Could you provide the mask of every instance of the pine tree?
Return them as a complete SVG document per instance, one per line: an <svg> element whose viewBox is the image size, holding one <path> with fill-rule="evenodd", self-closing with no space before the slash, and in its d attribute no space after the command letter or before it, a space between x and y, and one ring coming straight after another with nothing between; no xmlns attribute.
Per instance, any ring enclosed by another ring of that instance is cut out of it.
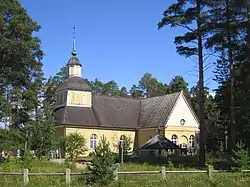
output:
<svg viewBox="0 0 250 187"><path fill-rule="evenodd" d="M183 90L183 91L188 92L188 84L184 79L182 76L175 76L172 80L169 85L170 91L172 93L179 92Z"/></svg>
<svg viewBox="0 0 250 187"><path fill-rule="evenodd" d="M120 96L123 97L128 97L128 95L126 87L122 87L120 91Z"/></svg>
<svg viewBox="0 0 250 187"><path fill-rule="evenodd" d="M92 160L92 164L93 165L89 166L89 169L92 173L88 181L89 184L95 184L106 185L113 181L115 177L114 174L114 170L116 169L115 162L115 158L109 147L110 145L106 138L103 136L102 136L98 145L93 153Z"/></svg>
<svg viewBox="0 0 250 187"><path fill-rule="evenodd" d="M199 114L200 126L199 159L199 165L204 166L205 162L205 136L204 101L204 55L203 47L205 42L204 41L207 31L205 28L205 24L208 18L207 7L207 1L201 0L187 0L185 1L179 1L176 3L169 6L167 10L163 13L163 17L158 26L159 29L167 25L171 27L177 27L184 28L187 32L182 36L176 36L175 39L176 48L178 53L187 57L194 56L198 56L199 72Z"/></svg>
<svg viewBox="0 0 250 187"><path fill-rule="evenodd" d="M249 153L248 149L245 148L245 144L241 141L240 142L236 144L236 150L233 150L232 162L233 162L235 168L238 169L242 170L243 169L248 169L250 164L250 159L248 155Z"/></svg>

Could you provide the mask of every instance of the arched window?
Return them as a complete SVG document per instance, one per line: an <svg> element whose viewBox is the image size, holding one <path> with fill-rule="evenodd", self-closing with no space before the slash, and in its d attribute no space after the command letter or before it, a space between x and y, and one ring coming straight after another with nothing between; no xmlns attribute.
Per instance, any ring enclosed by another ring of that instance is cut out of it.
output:
<svg viewBox="0 0 250 187"><path fill-rule="evenodd" d="M194 148L195 140L195 139L194 135L191 135L189 139L189 141L191 148Z"/></svg>
<svg viewBox="0 0 250 187"><path fill-rule="evenodd" d="M90 149L95 149L97 145L97 135L96 134L92 134L90 137Z"/></svg>
<svg viewBox="0 0 250 187"><path fill-rule="evenodd" d="M178 139L177 135L174 134L173 136L172 134L171 141L177 145L178 141Z"/></svg>

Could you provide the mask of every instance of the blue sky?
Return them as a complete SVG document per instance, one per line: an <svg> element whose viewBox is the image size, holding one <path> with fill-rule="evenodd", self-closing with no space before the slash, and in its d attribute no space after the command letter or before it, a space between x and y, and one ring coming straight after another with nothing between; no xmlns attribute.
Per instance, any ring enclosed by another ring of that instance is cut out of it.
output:
<svg viewBox="0 0 250 187"><path fill-rule="evenodd" d="M28 0L22 0L20 1L31 17L41 25L41 30L36 35L42 39L42 49L46 55L43 60L44 66L44 72L46 77L53 76L60 68L66 64L71 55L73 26L76 26L76 46L79 58L82 64L82 76L91 80L98 79L105 82L111 80L115 80L119 86L125 86L129 89L133 84L137 84L140 78L147 72L151 73L159 80L168 84L175 75L179 75L183 76L190 86L196 84L198 72L194 66L198 63L192 59L185 59L185 57L177 54L173 42L176 35L183 33L184 30L167 27L161 30L157 30L157 24L160 20L165 9L176 0L160 0L154 1L136 0L117 1L119 0L93 0L89 1L81 0L38 0L34 1ZM207 86L212 89L216 88L216 83L211 78L213 69L209 69L205 74L206 83Z"/></svg>

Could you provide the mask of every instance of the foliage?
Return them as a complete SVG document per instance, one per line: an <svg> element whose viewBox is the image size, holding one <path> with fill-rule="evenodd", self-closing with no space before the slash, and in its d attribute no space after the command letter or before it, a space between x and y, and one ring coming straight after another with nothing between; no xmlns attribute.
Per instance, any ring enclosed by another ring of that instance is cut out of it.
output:
<svg viewBox="0 0 250 187"><path fill-rule="evenodd" d="M169 171L174 170L175 167L174 166L173 162L169 159L167 163L167 167L166 165L167 170L171 170Z"/></svg>
<svg viewBox="0 0 250 187"><path fill-rule="evenodd" d="M0 132L0 151L16 151L18 149L22 148L24 144L24 134L20 131L12 129L9 130L5 129L1 129Z"/></svg>
<svg viewBox="0 0 250 187"><path fill-rule="evenodd" d="M61 83L66 80L68 76L67 73L67 67L65 66L60 69L60 71L54 76L49 78L46 82L43 89L44 91L44 102L50 104L52 106L54 106L56 101L55 94L57 86Z"/></svg>
<svg viewBox="0 0 250 187"><path fill-rule="evenodd" d="M131 151L132 145L133 142L131 137L130 136L122 135L123 145L123 151L124 155L129 155L127 154Z"/></svg>
<svg viewBox="0 0 250 187"><path fill-rule="evenodd" d="M27 169L31 170L32 166L32 160L34 159L34 155L29 151L31 150L26 150L24 154L21 159L22 163L22 165L21 163L23 169Z"/></svg>
<svg viewBox="0 0 250 187"><path fill-rule="evenodd" d="M72 161L76 159L76 158L85 153L87 149L86 146L86 139L81 135L77 132L73 132L75 133L71 133L65 137L65 145L66 153L70 155L69 156L70 161Z"/></svg>
<svg viewBox="0 0 250 187"><path fill-rule="evenodd" d="M116 169L115 164L115 160L114 156L109 147L110 145L106 138L103 136L102 136L98 145L93 153L92 158L92 163L89 167L89 169L92 173L88 180L88 183L91 184L97 184L104 185L108 184L112 181L114 180L114 170Z"/></svg>
<svg viewBox="0 0 250 187"><path fill-rule="evenodd" d="M245 144L241 141L236 144L236 150L233 150L233 154L232 159L233 165L236 169L240 169L240 170L249 168L250 162L249 154L249 150L245 148Z"/></svg>
<svg viewBox="0 0 250 187"><path fill-rule="evenodd" d="M176 51L181 55L188 57L194 56L198 57L199 85L199 109L200 131L200 138L199 147L200 145L199 154L199 164L204 166L205 162L205 139L204 104L204 46L204 41L206 38L207 32L205 28L206 22L208 18L207 14L208 10L206 6L207 1L197 0L189 0L185 1L179 1L171 5L164 11L162 20L158 24L159 29L165 26L184 28L185 32L183 35L175 37Z"/></svg>
<svg viewBox="0 0 250 187"><path fill-rule="evenodd" d="M55 134L55 127L54 120L52 114L52 109L50 105L46 103L45 103L43 108L39 109L37 115L37 119L31 123L30 132L31 130L30 142L30 146L32 150L35 150L36 155L40 160L42 156L48 155L50 150L52 149L54 136Z"/></svg>
<svg viewBox="0 0 250 187"><path fill-rule="evenodd" d="M26 125L27 121L29 121L29 114L38 106L40 93L41 83L43 79L42 66L41 60L43 56L43 52L40 48L41 42L38 37L34 37L33 33L39 31L40 27L37 22L33 21L26 11L17 0L6 0L0 2L1 11L0 14L0 31L1 35L0 40L0 75L1 79L0 88L0 120L6 124L4 125L14 128L21 128Z"/></svg>
<svg viewBox="0 0 250 187"><path fill-rule="evenodd" d="M170 91L172 93L183 91L188 92L188 84L184 79L182 76L175 76L172 80L169 85Z"/></svg>

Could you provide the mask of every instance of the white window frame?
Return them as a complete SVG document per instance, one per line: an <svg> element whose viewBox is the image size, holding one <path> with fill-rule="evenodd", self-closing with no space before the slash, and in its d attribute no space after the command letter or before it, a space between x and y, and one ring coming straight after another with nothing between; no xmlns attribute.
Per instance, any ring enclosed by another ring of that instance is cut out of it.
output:
<svg viewBox="0 0 250 187"><path fill-rule="evenodd" d="M90 148L91 150L95 150L97 146L97 140L98 138L96 134L91 134L89 141L90 140L89 144L90 142Z"/></svg>
<svg viewBox="0 0 250 187"><path fill-rule="evenodd" d="M178 145L178 136L175 134L173 134L171 138L171 141L177 145Z"/></svg>
<svg viewBox="0 0 250 187"><path fill-rule="evenodd" d="M195 136L194 135L190 135L189 139L189 143L192 149L193 148L195 147Z"/></svg>

